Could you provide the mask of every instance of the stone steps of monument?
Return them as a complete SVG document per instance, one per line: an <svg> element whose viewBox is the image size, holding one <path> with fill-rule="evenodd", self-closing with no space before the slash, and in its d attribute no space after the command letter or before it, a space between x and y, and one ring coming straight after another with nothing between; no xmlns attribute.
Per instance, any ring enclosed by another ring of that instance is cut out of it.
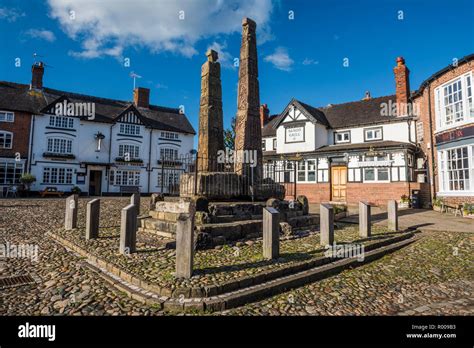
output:
<svg viewBox="0 0 474 348"><path fill-rule="evenodd" d="M265 203L209 203L209 210L212 216L236 216L236 217L240 216L263 215L262 211Z"/></svg>
<svg viewBox="0 0 474 348"><path fill-rule="evenodd" d="M171 239L174 239L175 237L175 233L168 232L156 230L157 229L150 229L142 227L138 227L138 232L144 232L154 234L163 237Z"/></svg>
<svg viewBox="0 0 474 348"><path fill-rule="evenodd" d="M212 223L228 223L240 221L262 220L263 216L261 214L259 215L244 215L240 216L228 215L221 215L213 216L211 217Z"/></svg>
<svg viewBox="0 0 474 348"><path fill-rule="evenodd" d="M208 233L212 237L224 237L227 241L232 240L237 240L243 238L250 238L258 236L262 231L262 220L244 220L242 221L231 222L225 223L214 223L199 225L196 226L197 231L203 233Z"/></svg>
<svg viewBox="0 0 474 348"><path fill-rule="evenodd" d="M174 236L176 232L176 224L177 223L168 221L160 220L152 218L148 218L146 219L142 219L141 222L141 227L145 229L154 231L162 233L162 235L170 236Z"/></svg>

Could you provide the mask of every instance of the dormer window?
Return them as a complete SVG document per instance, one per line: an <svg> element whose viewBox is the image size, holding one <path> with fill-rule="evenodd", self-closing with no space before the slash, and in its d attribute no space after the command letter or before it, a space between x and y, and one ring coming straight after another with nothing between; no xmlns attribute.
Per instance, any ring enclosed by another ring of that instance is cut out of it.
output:
<svg viewBox="0 0 474 348"><path fill-rule="evenodd" d="M339 132L335 133L335 142L336 144L341 143L349 143L350 141L350 131L345 131L343 132Z"/></svg>
<svg viewBox="0 0 474 348"><path fill-rule="evenodd" d="M382 140L383 136L382 135L382 128L380 127L376 127L378 128L374 128L364 129L364 141L369 142L367 141L371 141Z"/></svg>

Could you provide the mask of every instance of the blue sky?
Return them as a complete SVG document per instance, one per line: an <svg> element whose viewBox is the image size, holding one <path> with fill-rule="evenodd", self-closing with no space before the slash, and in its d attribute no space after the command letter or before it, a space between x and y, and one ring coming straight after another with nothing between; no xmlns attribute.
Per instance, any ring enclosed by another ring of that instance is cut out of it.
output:
<svg viewBox="0 0 474 348"><path fill-rule="evenodd" d="M132 70L142 76L137 85L151 88L151 103L175 108L182 104L193 125L197 130L200 92L200 67L205 60L205 51L210 47L217 49L221 55L224 120L226 127L236 112L236 91L238 71L232 64L239 55L241 18L245 16L256 19L258 26L259 72L261 103L268 103L271 114L280 113L292 97L316 106L360 100L368 89L374 97L394 93L393 67L397 56L403 56L411 72L411 89L417 89L422 81L457 58L474 52L474 2L470 0L448 1L429 0L325 1L295 0L289 1L251 0L125 0L108 1L65 0L25 1L0 0L0 80L29 83L34 51L47 65L44 82L48 87L111 98L132 100L132 82L129 74ZM15 58L21 58L21 67L15 67ZM343 58L349 58L349 67L343 67ZM130 68L123 65L125 57L130 59ZM289 19L289 11L293 11L294 19Z"/></svg>

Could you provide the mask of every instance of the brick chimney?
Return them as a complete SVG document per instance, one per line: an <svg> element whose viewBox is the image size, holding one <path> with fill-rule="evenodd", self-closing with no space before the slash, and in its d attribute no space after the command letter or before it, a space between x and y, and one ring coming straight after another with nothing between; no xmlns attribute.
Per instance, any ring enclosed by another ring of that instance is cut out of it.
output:
<svg viewBox="0 0 474 348"><path fill-rule="evenodd" d="M396 91L397 116L403 116L407 115L407 106L409 99L410 95L409 78L409 69L406 67L404 58L399 56L396 60L397 64L393 70L395 75Z"/></svg>
<svg viewBox="0 0 474 348"><path fill-rule="evenodd" d="M41 89L43 88L43 84L44 66L43 62L37 62L32 65L32 75L31 86L30 84L31 89Z"/></svg>
<svg viewBox="0 0 474 348"><path fill-rule="evenodd" d="M149 101L150 89L146 88L138 87L134 89L133 98L134 96L134 105L138 107L149 108Z"/></svg>
<svg viewBox="0 0 474 348"><path fill-rule="evenodd" d="M262 104L260 107L260 115L261 127L263 128L268 121L269 121L269 110L267 106L267 104Z"/></svg>

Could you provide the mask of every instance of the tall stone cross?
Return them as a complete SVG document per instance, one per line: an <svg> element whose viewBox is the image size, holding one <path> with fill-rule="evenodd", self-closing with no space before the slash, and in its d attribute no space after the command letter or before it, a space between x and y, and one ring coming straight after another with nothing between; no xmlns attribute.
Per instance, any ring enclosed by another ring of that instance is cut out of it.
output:
<svg viewBox="0 0 474 348"><path fill-rule="evenodd" d="M206 52L208 60L202 65L201 74L201 91L200 102L199 125L198 150L198 170L202 172L214 171L218 171L217 158L219 150L224 150L223 133L222 91L221 90L220 65L218 61L218 53L211 49Z"/></svg>
<svg viewBox="0 0 474 348"><path fill-rule="evenodd" d="M239 174L248 176L253 175L254 182L259 180L261 176L262 164L262 144L261 125L259 115L259 107L260 103L259 94L258 69L257 56L256 33L256 23L252 20L248 18L244 18L242 24L242 37L240 53L239 71L238 92L236 123L235 150L240 158L249 158L248 151L252 152L252 156L256 156L256 165L253 169L253 174L251 174L251 165L242 161L237 161L235 165L235 172ZM240 151L247 150L247 155Z"/></svg>

